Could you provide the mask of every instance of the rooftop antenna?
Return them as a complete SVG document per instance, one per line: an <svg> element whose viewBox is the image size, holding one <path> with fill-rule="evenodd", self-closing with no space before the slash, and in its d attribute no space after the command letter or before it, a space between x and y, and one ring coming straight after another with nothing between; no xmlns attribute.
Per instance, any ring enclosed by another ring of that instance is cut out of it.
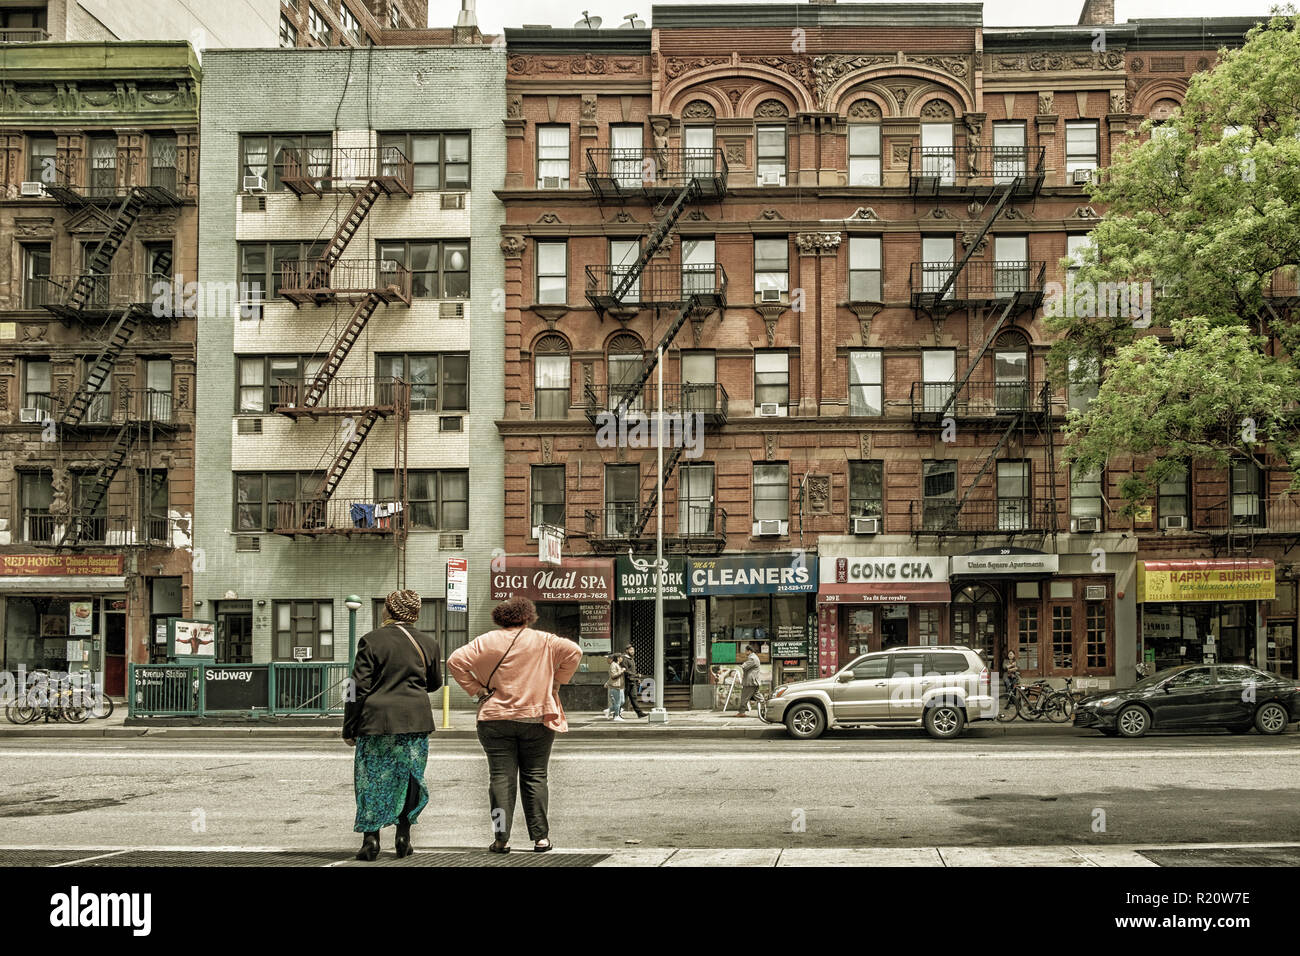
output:
<svg viewBox="0 0 1300 956"><path fill-rule="evenodd" d="M583 10L583 19L574 24L574 29L587 29L594 30L599 29L602 23L602 18L598 16L591 16L588 11Z"/></svg>
<svg viewBox="0 0 1300 956"><path fill-rule="evenodd" d="M641 29L645 27L645 21L637 19L637 13L624 15L623 19L628 22L619 25L619 29Z"/></svg>

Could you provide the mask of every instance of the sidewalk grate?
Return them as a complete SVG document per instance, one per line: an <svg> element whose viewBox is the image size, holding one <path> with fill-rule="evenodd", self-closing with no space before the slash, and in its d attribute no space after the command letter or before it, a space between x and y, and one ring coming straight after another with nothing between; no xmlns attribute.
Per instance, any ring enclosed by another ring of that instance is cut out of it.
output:
<svg viewBox="0 0 1300 956"><path fill-rule="evenodd" d="M337 862L341 855L341 851L286 851L282 852L258 851L209 851L197 850L130 851L90 862L84 865L92 867L182 867L193 866L226 867L318 867Z"/></svg>
<svg viewBox="0 0 1300 956"><path fill-rule="evenodd" d="M47 867L100 855L110 851L95 849L74 850L54 849L33 849L27 850L19 849L17 850L0 850L0 867Z"/></svg>

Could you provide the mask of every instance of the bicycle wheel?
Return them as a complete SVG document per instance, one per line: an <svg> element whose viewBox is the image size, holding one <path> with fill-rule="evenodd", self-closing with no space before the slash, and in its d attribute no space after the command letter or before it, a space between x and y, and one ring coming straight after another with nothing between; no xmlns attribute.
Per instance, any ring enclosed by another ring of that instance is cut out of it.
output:
<svg viewBox="0 0 1300 956"><path fill-rule="evenodd" d="M5 711L6 718L12 723L21 725L34 721L38 715L38 708L27 704L23 704L14 703L6 706Z"/></svg>
<svg viewBox="0 0 1300 956"><path fill-rule="evenodd" d="M1016 695L1006 692L999 694L998 703L998 711L996 717L996 721L1004 723L1014 721L1019 714L1019 707Z"/></svg>
<svg viewBox="0 0 1300 956"><path fill-rule="evenodd" d="M1048 696L1042 707L1044 714L1051 722L1061 723L1071 719L1073 712L1073 702L1068 695L1058 692Z"/></svg>
<svg viewBox="0 0 1300 956"><path fill-rule="evenodd" d="M82 723L86 721L90 715L90 711L88 707L80 704L65 703L59 709L59 713L61 718L72 723Z"/></svg>
<svg viewBox="0 0 1300 956"><path fill-rule="evenodd" d="M114 703L111 697L106 693L97 693L93 694L93 699L89 707L90 715L102 719L106 719L111 716L114 710Z"/></svg>

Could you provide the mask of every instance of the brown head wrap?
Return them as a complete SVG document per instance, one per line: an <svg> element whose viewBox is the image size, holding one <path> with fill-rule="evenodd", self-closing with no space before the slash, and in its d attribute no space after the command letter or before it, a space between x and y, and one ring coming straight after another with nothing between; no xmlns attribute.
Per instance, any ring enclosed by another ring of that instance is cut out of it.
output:
<svg viewBox="0 0 1300 956"><path fill-rule="evenodd" d="M399 590L389 594L385 600L385 613L392 619L400 623L412 623L418 620L421 604L420 596L414 590Z"/></svg>

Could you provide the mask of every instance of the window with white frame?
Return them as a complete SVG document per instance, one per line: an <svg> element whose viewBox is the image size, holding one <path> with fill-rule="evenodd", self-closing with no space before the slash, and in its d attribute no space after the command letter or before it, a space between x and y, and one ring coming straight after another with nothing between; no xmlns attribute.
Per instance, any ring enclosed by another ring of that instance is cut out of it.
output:
<svg viewBox="0 0 1300 956"><path fill-rule="evenodd" d="M1072 519L1101 519L1103 511L1102 474L1100 470L1086 471L1072 467L1070 471L1070 515Z"/></svg>
<svg viewBox="0 0 1300 956"><path fill-rule="evenodd" d="M1066 122L1066 151L1065 155L1067 184L1073 184L1075 180L1074 172L1096 170L1098 166L1099 146L1099 123L1093 119Z"/></svg>
<svg viewBox="0 0 1300 956"><path fill-rule="evenodd" d="M786 184L787 168L787 144L786 127L782 126L758 126L756 130L756 140L757 180L759 185L782 186Z"/></svg>
<svg viewBox="0 0 1300 956"><path fill-rule="evenodd" d="M882 352L878 350L856 350L848 353L849 373L849 415L857 417L879 416L883 414Z"/></svg>
<svg viewBox="0 0 1300 956"><path fill-rule="evenodd" d="M332 38L332 31L327 22L314 6L310 6L308 11L309 27L309 34L314 41L322 45L330 45Z"/></svg>
<svg viewBox="0 0 1300 956"><path fill-rule="evenodd" d="M290 19L282 14L280 17L279 28L279 38L280 46L284 48L292 48L297 46L298 32L296 27Z"/></svg>
<svg viewBox="0 0 1300 956"><path fill-rule="evenodd" d="M848 135L849 157L849 185L870 187L882 185L881 128L878 123L856 123L850 125Z"/></svg>
<svg viewBox="0 0 1300 956"><path fill-rule="evenodd" d="M789 521L789 464L755 463L753 467L753 522L758 522L775 520L785 522Z"/></svg>
<svg viewBox="0 0 1300 956"><path fill-rule="evenodd" d="M569 126L565 124L544 124L537 126L537 188L548 189L567 189L569 185L570 161L570 133Z"/></svg>
<svg viewBox="0 0 1300 956"><path fill-rule="evenodd" d="M881 238L877 236L852 236L849 240L849 302L879 302L883 300L881 257Z"/></svg>
<svg viewBox="0 0 1300 956"><path fill-rule="evenodd" d="M780 409L788 408L789 401L789 354L785 351L756 351L754 358L755 377L754 394L755 407L762 410L762 406L774 406Z"/></svg>
<svg viewBox="0 0 1300 956"><path fill-rule="evenodd" d="M564 304L567 300L567 244L563 242L545 242L539 241L535 243L536 263L536 278L537 284L535 301L539 304Z"/></svg>
<svg viewBox="0 0 1300 956"><path fill-rule="evenodd" d="M777 238L755 238L754 243L754 278L755 298L759 301L779 301L789 292L789 244L786 236Z"/></svg>

